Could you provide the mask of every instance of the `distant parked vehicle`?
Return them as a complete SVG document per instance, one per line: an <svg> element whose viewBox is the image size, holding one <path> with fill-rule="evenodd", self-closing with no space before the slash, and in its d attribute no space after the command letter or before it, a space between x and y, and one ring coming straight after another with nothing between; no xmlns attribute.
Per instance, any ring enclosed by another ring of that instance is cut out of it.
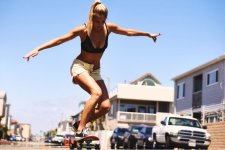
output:
<svg viewBox="0 0 225 150"><path fill-rule="evenodd" d="M57 143L61 145L65 144L64 143L64 136L62 135L55 135L52 139L53 144L54 143Z"/></svg>
<svg viewBox="0 0 225 150"><path fill-rule="evenodd" d="M45 141L47 143L51 143L52 141L52 136L50 136L46 138Z"/></svg>
<svg viewBox="0 0 225 150"><path fill-rule="evenodd" d="M143 126L143 127L140 131L136 137L137 137L137 148L140 149L148 149L152 148L153 143L152 138L152 128L154 127L150 126Z"/></svg>
<svg viewBox="0 0 225 150"><path fill-rule="evenodd" d="M16 141L16 137L14 136L9 136L8 139L10 141Z"/></svg>
<svg viewBox="0 0 225 150"><path fill-rule="evenodd" d="M121 147L119 146L123 146L124 138L124 133L129 131L128 130L127 128L122 128L118 127L116 128L115 128L113 133L111 137L110 136L111 149L114 149L116 147L118 149Z"/></svg>
<svg viewBox="0 0 225 150"><path fill-rule="evenodd" d="M132 125L128 128L130 129L126 132L125 132L124 136L124 140L123 144L124 142L123 146L124 144L124 149L128 148L131 149L136 148L137 138L138 134L143 127L145 125Z"/></svg>
<svg viewBox="0 0 225 150"><path fill-rule="evenodd" d="M18 135L15 135L16 142L17 141L25 141L25 140L22 136Z"/></svg>

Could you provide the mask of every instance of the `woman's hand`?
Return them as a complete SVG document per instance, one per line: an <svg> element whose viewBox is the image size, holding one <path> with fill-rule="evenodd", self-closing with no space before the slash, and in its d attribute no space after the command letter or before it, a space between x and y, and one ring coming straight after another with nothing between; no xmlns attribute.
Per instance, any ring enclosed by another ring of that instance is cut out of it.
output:
<svg viewBox="0 0 225 150"><path fill-rule="evenodd" d="M156 43L157 37L161 35L160 33L156 34L149 34L149 37L153 39L154 43L155 41Z"/></svg>
<svg viewBox="0 0 225 150"><path fill-rule="evenodd" d="M26 61L30 61L29 60L31 56L34 57L38 55L39 51L36 49L35 49L31 51L25 56L22 58L25 59Z"/></svg>

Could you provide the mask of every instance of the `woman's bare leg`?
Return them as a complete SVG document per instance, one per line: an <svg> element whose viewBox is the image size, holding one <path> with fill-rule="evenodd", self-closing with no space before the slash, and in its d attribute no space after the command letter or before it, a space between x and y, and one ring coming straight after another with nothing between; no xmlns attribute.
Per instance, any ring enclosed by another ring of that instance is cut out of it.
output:
<svg viewBox="0 0 225 150"><path fill-rule="evenodd" d="M79 133L85 126L89 120L89 116L92 116L94 111L95 107L99 100L102 95L102 91L101 89L95 80L86 72L83 73L75 77L75 80L80 86L81 87L91 95L91 96L87 101L82 113L82 115L79 126L77 132Z"/></svg>
<svg viewBox="0 0 225 150"><path fill-rule="evenodd" d="M110 108L110 102L107 89L103 80L101 80L97 81L97 85L95 85L96 82L93 78L88 75L90 74L84 73L86 74L82 74L77 77L76 78L76 82L86 91L91 95L90 99L88 99L84 108L78 129L78 133L79 132L84 128L87 123L96 119L104 115L109 112ZM95 109L95 107L98 102L98 109ZM94 81L95 83L93 83ZM100 87L100 91L99 89ZM97 93L99 94L96 94Z"/></svg>
<svg viewBox="0 0 225 150"><path fill-rule="evenodd" d="M103 80L99 80L98 82L97 80L97 83L101 89L102 91L102 95L99 100L98 103L98 108L93 110L92 112L92 116L91 114L88 120L88 122L94 121L95 120L109 112L110 108L110 102L107 89Z"/></svg>

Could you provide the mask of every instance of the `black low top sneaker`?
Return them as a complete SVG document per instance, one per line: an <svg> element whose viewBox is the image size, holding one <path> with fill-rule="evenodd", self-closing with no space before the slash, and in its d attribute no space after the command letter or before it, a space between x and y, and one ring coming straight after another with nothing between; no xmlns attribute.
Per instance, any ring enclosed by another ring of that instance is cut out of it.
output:
<svg viewBox="0 0 225 150"><path fill-rule="evenodd" d="M82 131L80 133L76 133L75 135L75 139L78 140L79 140L84 137L88 136L88 133L87 133L89 129L87 128L86 128L82 129Z"/></svg>

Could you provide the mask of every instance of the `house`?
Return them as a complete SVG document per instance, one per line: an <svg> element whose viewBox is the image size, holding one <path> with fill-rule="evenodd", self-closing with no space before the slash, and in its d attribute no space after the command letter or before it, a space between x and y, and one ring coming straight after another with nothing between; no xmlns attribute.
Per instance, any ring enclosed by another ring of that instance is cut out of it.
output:
<svg viewBox="0 0 225 150"><path fill-rule="evenodd" d="M207 123L223 121L225 120L225 81L225 54L218 57L189 71L186 72L173 78L175 85L175 95L174 104L176 109L176 113L181 113L181 112L199 119L203 124Z"/></svg>
<svg viewBox="0 0 225 150"><path fill-rule="evenodd" d="M72 120L65 120L60 122L59 123L57 129L57 134L59 135L74 134L74 132L72 130Z"/></svg>
<svg viewBox="0 0 225 150"><path fill-rule="evenodd" d="M7 97L6 92L2 91L0 91L0 122L1 120L5 115L5 107L7 99Z"/></svg>
<svg viewBox="0 0 225 150"><path fill-rule="evenodd" d="M0 139L3 138L3 126L1 122L2 122L2 118L5 117L5 108L7 99L6 92L2 91L0 91Z"/></svg>
<svg viewBox="0 0 225 150"><path fill-rule="evenodd" d="M30 124L22 123L17 126L19 126L18 130L19 128L19 135L21 135L24 139L25 137L26 142L27 140L28 142L31 137L31 125Z"/></svg>
<svg viewBox="0 0 225 150"><path fill-rule="evenodd" d="M174 91L173 87L163 87L159 81L150 73L148 73L128 84L118 84L116 89L110 92L109 97L110 97L111 107L110 111L106 117L104 125L106 129L112 130L116 127L127 127L132 124L141 124L154 125L161 121L163 113L172 113L174 109L173 107Z"/></svg>

